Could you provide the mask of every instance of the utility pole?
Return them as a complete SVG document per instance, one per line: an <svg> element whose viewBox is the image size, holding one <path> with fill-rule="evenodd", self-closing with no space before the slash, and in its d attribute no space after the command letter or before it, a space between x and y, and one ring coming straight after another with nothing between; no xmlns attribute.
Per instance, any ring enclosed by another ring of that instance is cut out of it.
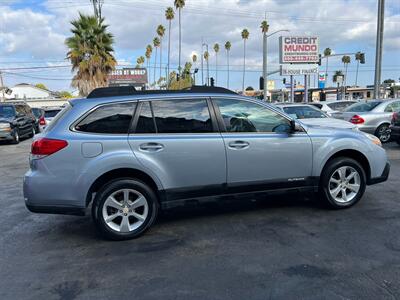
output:
<svg viewBox="0 0 400 300"><path fill-rule="evenodd" d="M263 30L263 80L264 78L263 85L263 92L264 96L263 98L265 103L267 100L267 92L268 94L267 86L268 88L267 82L268 78L267 80L267 30ZM266 21L266 11L265 13L265 23Z"/></svg>
<svg viewBox="0 0 400 300"><path fill-rule="evenodd" d="M5 89L3 81L2 73L0 69L0 81L2 94L2 98L0 102L4 102L5 100Z"/></svg>
<svg viewBox="0 0 400 300"><path fill-rule="evenodd" d="M93 4L94 14L99 20L102 18L102 7L104 3L104 0L91 0L92 4Z"/></svg>
<svg viewBox="0 0 400 300"><path fill-rule="evenodd" d="M202 85L204 85L204 78L203 63L203 52L204 40L202 36L201 56L201 73L202 81L201 79Z"/></svg>
<svg viewBox="0 0 400 300"><path fill-rule="evenodd" d="M380 91L381 77L382 55L383 44L384 22L384 21L385 0L378 0L378 8L377 27L376 48L375 67L374 90L374 98L378 99L381 98Z"/></svg>
<svg viewBox="0 0 400 300"><path fill-rule="evenodd" d="M290 102L293 103L294 103L294 77L293 75L290 75Z"/></svg>

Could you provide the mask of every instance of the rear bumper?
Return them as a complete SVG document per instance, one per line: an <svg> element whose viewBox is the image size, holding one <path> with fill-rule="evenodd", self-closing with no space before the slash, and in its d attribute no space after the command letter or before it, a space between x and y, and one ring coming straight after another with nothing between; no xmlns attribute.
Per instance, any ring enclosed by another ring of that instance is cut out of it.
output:
<svg viewBox="0 0 400 300"><path fill-rule="evenodd" d="M73 215L80 216L84 216L85 214L85 208L75 207L55 206L41 206L28 204L26 200L25 204L28 210L35 213L54 214Z"/></svg>
<svg viewBox="0 0 400 300"><path fill-rule="evenodd" d="M385 167L383 171L381 176L373 178L368 179L367 181L367 185L371 185L376 184L387 181L388 177L389 177L390 169L390 164L391 163L387 162Z"/></svg>

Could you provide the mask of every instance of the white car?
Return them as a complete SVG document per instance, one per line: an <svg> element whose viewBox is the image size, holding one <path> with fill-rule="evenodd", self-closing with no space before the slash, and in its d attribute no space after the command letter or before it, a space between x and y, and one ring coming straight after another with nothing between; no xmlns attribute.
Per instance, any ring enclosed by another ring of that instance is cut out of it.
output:
<svg viewBox="0 0 400 300"><path fill-rule="evenodd" d="M336 119L329 116L325 113L319 109L311 105L305 104L295 104L287 103L285 104L276 104L276 106L287 114L294 118L299 120L303 123L307 125L316 125L325 127L347 129L358 130L357 126L347 121Z"/></svg>
<svg viewBox="0 0 400 300"><path fill-rule="evenodd" d="M330 116L334 113L341 112L348 107L353 104L359 102L355 100L334 100L332 101L315 102L309 103L309 104L314 106L321 110Z"/></svg>

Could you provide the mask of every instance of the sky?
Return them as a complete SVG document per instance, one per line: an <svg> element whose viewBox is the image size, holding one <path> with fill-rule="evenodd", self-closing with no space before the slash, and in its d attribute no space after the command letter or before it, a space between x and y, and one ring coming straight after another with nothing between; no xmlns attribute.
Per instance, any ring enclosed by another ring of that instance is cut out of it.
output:
<svg viewBox="0 0 400 300"><path fill-rule="evenodd" d="M227 86L227 57L223 46L227 40L233 44L230 54L230 89L240 89L242 85L243 67L243 42L240 32L245 28L249 30L250 34L246 47L246 69L245 86L259 87L259 78L262 74L262 33L259 25L266 18L270 26L269 33L279 30L290 30L281 34L295 36L310 35L319 37L321 51L329 46L335 54L360 52L366 52L366 64L359 67L358 85L373 85L376 35L377 5L378 0L187 0L182 12L182 62L190 61L193 52L200 56L203 41L209 45L210 58L209 63L210 76L216 78L216 85ZM11 87L18 83L43 83L51 90L73 90L70 85L73 74L66 59L67 48L64 43L65 39L71 35L71 21L78 18L80 12L92 15L93 9L90 0L0 0L0 68L3 72L4 84ZM173 0L104 0L103 13L110 32L115 36L114 53L120 67L136 64L136 58L144 54L146 45L151 43L156 34L156 28L160 23L167 28L168 23L165 19L165 9L169 6L173 6ZM400 0L386 0L384 41L383 45L382 80L389 78L400 80ZM268 71L279 70L279 33L268 38ZM178 64L178 13L172 22L171 43L171 69L176 69ZM329 59L328 82L332 86L331 80L334 71L344 69L340 56ZM347 84L354 85L356 75L356 62L352 54L352 61L348 68ZM283 87L282 77L277 73L268 78L274 80L277 88ZM219 43L221 49L218 55L218 74L216 74L216 56L213 50L214 43ZM163 42L163 69L167 60L167 35ZM201 84L201 70L199 70L196 80ZM296 81L303 82L303 77L296 77ZM154 52L150 65L154 66ZM320 69L325 71L325 61ZM311 86L316 81L311 77ZM197 67L201 69L198 60Z"/></svg>

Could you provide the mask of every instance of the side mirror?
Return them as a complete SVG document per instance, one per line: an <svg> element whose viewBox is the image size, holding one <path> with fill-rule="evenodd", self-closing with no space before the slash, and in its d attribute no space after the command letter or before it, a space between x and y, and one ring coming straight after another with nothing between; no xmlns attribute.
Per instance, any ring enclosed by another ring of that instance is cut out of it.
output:
<svg viewBox="0 0 400 300"><path fill-rule="evenodd" d="M291 131L292 133L297 132L302 132L303 130L303 129L299 124L294 121L296 120L291 120L290 123Z"/></svg>

